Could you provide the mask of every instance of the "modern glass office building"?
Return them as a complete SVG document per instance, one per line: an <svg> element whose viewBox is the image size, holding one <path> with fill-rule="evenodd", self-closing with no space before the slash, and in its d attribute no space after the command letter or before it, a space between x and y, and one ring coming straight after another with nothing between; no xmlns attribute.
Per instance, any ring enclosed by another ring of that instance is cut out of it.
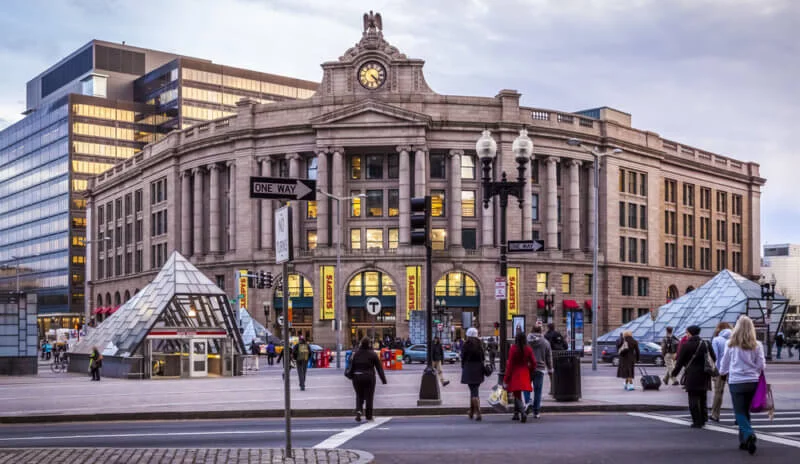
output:
<svg viewBox="0 0 800 464"><path fill-rule="evenodd" d="M35 291L38 295L41 332L56 327L77 328L82 324L87 303L84 298L86 241L86 191L88 179L135 155L147 144L159 140L172 130L233 114L237 100L248 98L264 103L311 96L317 87L317 83L214 64L210 61L152 50L93 40L28 82L25 118L0 132L0 291ZM133 200L115 206L114 217L121 219L117 232L96 243L99 251L114 248L122 256L109 269L113 276L135 272L135 236L140 233L135 222L122 219L135 216Z"/></svg>

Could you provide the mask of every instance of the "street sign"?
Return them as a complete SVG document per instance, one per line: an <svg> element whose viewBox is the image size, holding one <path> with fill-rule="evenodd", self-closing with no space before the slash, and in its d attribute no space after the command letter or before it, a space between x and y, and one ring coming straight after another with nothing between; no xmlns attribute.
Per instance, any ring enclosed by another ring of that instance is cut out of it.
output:
<svg viewBox="0 0 800 464"><path fill-rule="evenodd" d="M250 198L261 199L295 200L306 201L316 199L316 180L291 178L255 177L250 177Z"/></svg>
<svg viewBox="0 0 800 464"><path fill-rule="evenodd" d="M285 206L275 210L275 250L276 264L280 264L292 260L292 242L291 219L291 206Z"/></svg>
<svg viewBox="0 0 800 464"><path fill-rule="evenodd" d="M507 297L506 285L506 281L504 277L497 277L495 283L495 300L505 300Z"/></svg>
<svg viewBox="0 0 800 464"><path fill-rule="evenodd" d="M366 309L368 313L374 316L380 314L382 307L381 303L379 299L375 297L369 297L366 302Z"/></svg>
<svg viewBox="0 0 800 464"><path fill-rule="evenodd" d="M544 249L544 240L523 240L521 241L507 241L508 248L507 252L534 252L539 251Z"/></svg>

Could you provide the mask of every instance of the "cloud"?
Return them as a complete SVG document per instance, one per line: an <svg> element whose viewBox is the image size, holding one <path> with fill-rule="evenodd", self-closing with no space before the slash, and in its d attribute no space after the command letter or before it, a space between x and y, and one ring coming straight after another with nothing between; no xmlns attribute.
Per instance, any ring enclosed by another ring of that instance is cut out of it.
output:
<svg viewBox="0 0 800 464"><path fill-rule="evenodd" d="M0 63L12 63L0 78L0 118L10 122L19 118L27 80L93 37L211 59L216 62L319 81L321 62L335 60L361 37L361 14L371 9L382 13L386 38L409 56L426 60L426 80L435 91L445 94L494 96L499 89L512 88L521 91L523 105L569 111L607 105L632 113L634 127L654 131L668 139L741 160L759 162L767 183L762 196L762 241L800 243L800 209L796 205L792 166L798 155L793 138L800 113L800 44L793 30L800 21L800 2L789 0L614 0L467 0L390 0L335 2L327 0L190 0L126 2L78 0L57 2L32 0L10 2L0 20Z"/></svg>

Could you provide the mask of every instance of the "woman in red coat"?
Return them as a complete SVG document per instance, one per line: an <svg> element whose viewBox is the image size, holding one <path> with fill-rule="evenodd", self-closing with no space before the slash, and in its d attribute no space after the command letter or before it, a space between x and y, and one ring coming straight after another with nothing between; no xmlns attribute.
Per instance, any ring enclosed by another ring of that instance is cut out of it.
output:
<svg viewBox="0 0 800 464"><path fill-rule="evenodd" d="M522 391L532 392L532 387L531 383L532 373L536 368L536 361L532 349L526 342L526 338L525 334L520 332L515 336L515 344L511 346L506 368L504 380L506 391L514 396L514 414L511 420L521 420L522 424L526 422L527 416L522 398Z"/></svg>

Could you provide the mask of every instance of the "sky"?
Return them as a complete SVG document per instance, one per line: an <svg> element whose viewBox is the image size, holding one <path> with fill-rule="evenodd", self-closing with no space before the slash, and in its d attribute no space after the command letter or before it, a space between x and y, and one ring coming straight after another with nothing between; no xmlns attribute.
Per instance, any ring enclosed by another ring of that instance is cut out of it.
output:
<svg viewBox="0 0 800 464"><path fill-rule="evenodd" d="M800 206L796 199L794 163L800 161L798 142L791 140L800 127L800 23L800 1L792 0L187 0L4 0L0 6L0 129L22 117L27 81L93 38L204 58L223 64L317 81L322 77L320 63L336 59L361 38L363 12L373 10L382 13L385 38L409 57L425 59L425 78L432 89L440 94L494 96L501 89L518 89L524 106L569 111L608 106L633 114L633 127L658 133L664 138L743 161L757 161L766 180L761 203L761 243L800 243Z"/></svg>

